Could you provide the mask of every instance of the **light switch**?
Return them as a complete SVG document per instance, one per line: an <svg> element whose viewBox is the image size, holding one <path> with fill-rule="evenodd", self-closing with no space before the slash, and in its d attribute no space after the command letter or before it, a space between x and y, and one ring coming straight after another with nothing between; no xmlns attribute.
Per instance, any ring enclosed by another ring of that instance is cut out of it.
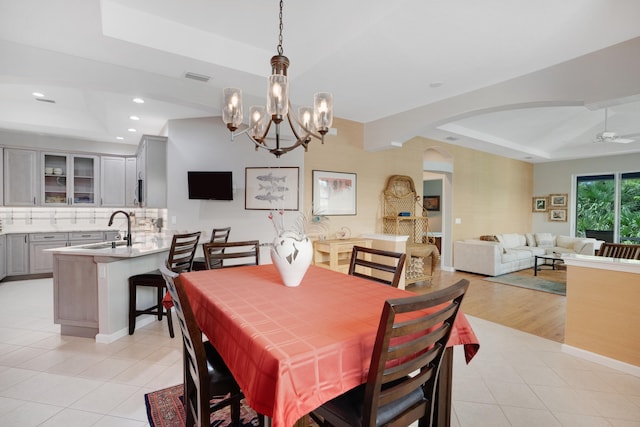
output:
<svg viewBox="0 0 640 427"><path fill-rule="evenodd" d="M172 225L175 225L177 221L176 216L171 216L171 221Z"/></svg>
<svg viewBox="0 0 640 427"><path fill-rule="evenodd" d="M462 222L461 218L455 218L455 224L461 224Z"/></svg>

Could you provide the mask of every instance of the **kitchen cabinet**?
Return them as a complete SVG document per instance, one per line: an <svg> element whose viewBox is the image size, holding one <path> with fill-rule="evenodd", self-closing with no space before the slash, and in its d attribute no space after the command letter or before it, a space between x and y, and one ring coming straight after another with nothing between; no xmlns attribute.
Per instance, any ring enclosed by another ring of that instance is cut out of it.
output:
<svg viewBox="0 0 640 427"><path fill-rule="evenodd" d="M53 270L53 259L52 254L45 251L48 249L67 246L68 237L67 233L36 233L29 235L29 274L51 273Z"/></svg>
<svg viewBox="0 0 640 427"><path fill-rule="evenodd" d="M7 275L7 263L6 253L7 255L6 248L6 235L0 235L0 280L4 279Z"/></svg>
<svg viewBox="0 0 640 427"><path fill-rule="evenodd" d="M101 206L107 206L120 207L125 206L126 178L126 159L122 157L101 156L100 180L101 184Z"/></svg>
<svg viewBox="0 0 640 427"><path fill-rule="evenodd" d="M43 167L39 176L42 176L42 191L41 198L43 206L64 206L68 205L85 206L97 206L98 160L98 156L90 156L61 153L42 153L42 161Z"/></svg>
<svg viewBox="0 0 640 427"><path fill-rule="evenodd" d="M7 276L24 275L29 273L29 255L28 234L8 234L6 238L7 240L7 252L6 256L7 268Z"/></svg>
<svg viewBox="0 0 640 427"><path fill-rule="evenodd" d="M137 160L138 198L138 206L152 208L165 208L167 204L167 138L158 136L144 135L139 145L136 158Z"/></svg>
<svg viewBox="0 0 640 427"><path fill-rule="evenodd" d="M3 184L4 180L4 175L3 170L4 162L3 158L4 152L0 147L0 205L4 204L4 197L3 192L4 188Z"/></svg>
<svg viewBox="0 0 640 427"><path fill-rule="evenodd" d="M60 247L82 245L93 243L97 243L105 241L105 232L101 231L87 231L83 232L57 233L34 233L29 235L29 246L30 274L53 273L53 258L51 253L45 250Z"/></svg>
<svg viewBox="0 0 640 427"><path fill-rule="evenodd" d="M38 183L37 177L39 177L38 170L38 155L36 151L10 148L4 148L4 206L33 206L37 205Z"/></svg>
<svg viewBox="0 0 640 427"><path fill-rule="evenodd" d="M135 207L138 203L138 196L137 161L136 157L127 157L125 160L125 206L130 207Z"/></svg>

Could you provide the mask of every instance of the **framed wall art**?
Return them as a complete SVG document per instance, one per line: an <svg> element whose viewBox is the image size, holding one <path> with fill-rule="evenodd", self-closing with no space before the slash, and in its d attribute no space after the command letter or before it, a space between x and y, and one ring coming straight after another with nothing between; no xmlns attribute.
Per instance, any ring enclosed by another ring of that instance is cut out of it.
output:
<svg viewBox="0 0 640 427"><path fill-rule="evenodd" d="M549 221L566 222L567 220L567 210L565 209L549 209Z"/></svg>
<svg viewBox="0 0 640 427"><path fill-rule="evenodd" d="M312 191L313 215L356 215L356 173L350 173L336 172L317 170L312 170Z"/></svg>
<svg viewBox="0 0 640 427"><path fill-rule="evenodd" d="M559 207L567 207L567 199L568 195L566 194L550 194L549 197L549 206L550 208Z"/></svg>
<svg viewBox="0 0 640 427"><path fill-rule="evenodd" d="M423 207L428 211L440 211L440 198L439 194L434 196L423 196Z"/></svg>
<svg viewBox="0 0 640 427"><path fill-rule="evenodd" d="M533 197L532 204L532 212L547 212L548 208L548 201L547 197Z"/></svg>
<svg viewBox="0 0 640 427"><path fill-rule="evenodd" d="M267 168L257 167L247 167L245 170L245 209L250 210L284 210L297 211L299 207L299 167L271 167Z"/></svg>

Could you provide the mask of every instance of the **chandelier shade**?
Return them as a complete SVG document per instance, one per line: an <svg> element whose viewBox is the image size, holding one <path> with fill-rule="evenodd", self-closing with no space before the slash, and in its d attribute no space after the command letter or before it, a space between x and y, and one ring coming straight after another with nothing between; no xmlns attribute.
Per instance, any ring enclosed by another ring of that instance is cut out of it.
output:
<svg viewBox="0 0 640 427"><path fill-rule="evenodd" d="M249 110L249 127L241 132L235 133L243 122L242 90L235 88L224 88L223 95L222 118L227 127L231 132L231 138L244 133L255 145L256 150L266 149L277 157L294 149L301 146L306 150L312 138L318 139L324 144L324 136L332 125L333 115L333 98L331 94L326 92L319 92L314 95L313 107L300 107L297 116L292 110L289 92L289 82L287 71L290 63L288 58L283 55L282 38L282 17L283 1L280 0L280 11L279 42L277 48L277 54L271 58L272 73L268 79L266 106L251 106ZM290 146L283 146L281 138L280 127L285 118L296 140ZM270 145L266 142L273 123L275 131L275 145Z"/></svg>

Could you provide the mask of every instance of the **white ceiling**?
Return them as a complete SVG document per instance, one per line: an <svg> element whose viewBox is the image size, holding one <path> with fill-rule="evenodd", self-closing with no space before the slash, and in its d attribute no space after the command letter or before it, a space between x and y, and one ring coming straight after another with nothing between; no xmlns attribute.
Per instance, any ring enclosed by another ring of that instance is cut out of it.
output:
<svg viewBox="0 0 640 427"><path fill-rule="evenodd" d="M292 101L296 105L310 104L314 92L322 90L334 93L335 116L364 123L367 149L385 149L419 135L533 162L640 152L640 3L636 0L401 0L299 1L284 4L284 53L289 57ZM246 106L263 102L270 57L276 53L278 23L278 0L19 0L0 0L0 127L102 141L137 144L142 133L159 134L169 119L220 115L221 89L230 85L243 88ZM622 135L635 135L635 143L593 143L595 134L604 130L604 107L608 107L608 129ZM212 77L207 84L183 78L186 71ZM31 93L38 91L56 103L37 102ZM145 105L131 103L136 95L145 99Z"/></svg>

